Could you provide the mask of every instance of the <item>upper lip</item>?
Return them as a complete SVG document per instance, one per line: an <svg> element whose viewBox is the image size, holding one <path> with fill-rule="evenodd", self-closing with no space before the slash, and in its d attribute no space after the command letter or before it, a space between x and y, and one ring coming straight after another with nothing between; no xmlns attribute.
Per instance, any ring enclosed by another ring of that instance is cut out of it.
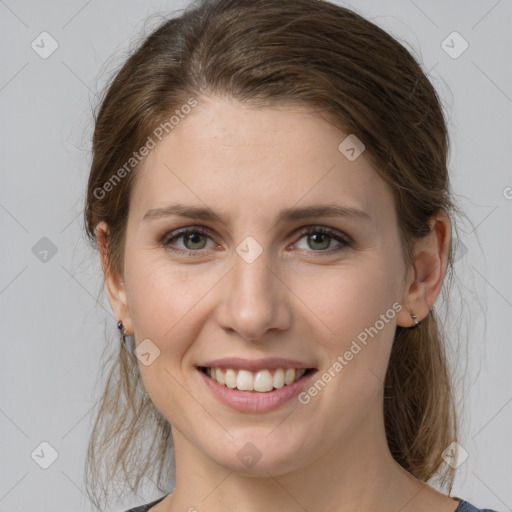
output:
<svg viewBox="0 0 512 512"><path fill-rule="evenodd" d="M242 369L254 372L263 369L274 369L281 368L285 369L292 368L298 369L303 368L314 368L314 365L291 359L274 357L270 358L252 359L245 359L237 357L227 357L218 359L206 361L197 366L203 367L218 368L225 368Z"/></svg>

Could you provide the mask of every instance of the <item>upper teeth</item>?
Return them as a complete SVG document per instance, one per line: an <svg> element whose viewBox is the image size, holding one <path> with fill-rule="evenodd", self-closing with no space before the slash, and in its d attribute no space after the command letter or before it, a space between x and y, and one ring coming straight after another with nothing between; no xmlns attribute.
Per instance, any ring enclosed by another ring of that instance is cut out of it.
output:
<svg viewBox="0 0 512 512"><path fill-rule="evenodd" d="M306 370L303 368L297 370L293 368L285 369L280 368L275 370L272 376L272 370L265 369L256 372L240 369L240 370L216 368L206 368L207 375L220 384L228 387L232 389L236 388L243 391L251 391L266 392L270 391L274 388L278 389L285 385L289 385L303 376Z"/></svg>

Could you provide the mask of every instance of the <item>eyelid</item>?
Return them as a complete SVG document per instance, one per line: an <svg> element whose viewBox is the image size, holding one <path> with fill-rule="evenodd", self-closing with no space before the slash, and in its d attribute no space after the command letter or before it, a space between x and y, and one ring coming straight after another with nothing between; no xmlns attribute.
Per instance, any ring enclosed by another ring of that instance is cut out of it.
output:
<svg viewBox="0 0 512 512"><path fill-rule="evenodd" d="M318 224L311 224L300 228L295 232L294 236L301 235L309 234L311 232L319 232L327 234L335 238L341 239L344 243L350 244L354 243L353 239L350 236L343 232L331 227Z"/></svg>
<svg viewBox="0 0 512 512"><path fill-rule="evenodd" d="M318 224L312 224L303 226L295 231L293 237L300 237L292 245L296 244L306 235L313 233L318 233L325 234L338 241L342 246L336 249L321 250L317 251L312 250L300 249L298 250L320 255L324 254L329 255L340 252L344 249L352 246L354 242L350 236L334 228ZM175 253L189 255L201 255L210 249L202 249L194 250L175 248L168 246L169 242L174 239L180 238L184 235L191 233L198 233L208 237L219 245L214 239L212 230L206 227L193 225L176 229L165 233L161 239L161 243L165 249Z"/></svg>
<svg viewBox="0 0 512 512"><path fill-rule="evenodd" d="M180 238L184 235L192 233L198 233L202 235L206 236L213 240L213 231L208 228L200 226L188 226L176 229L165 233L161 238L161 242L164 246L170 250L175 250L176 252L180 252L184 253L186 252L191 253L191 252L199 254L207 249L200 249L195 251L183 249L174 248L170 249L168 245L171 240Z"/></svg>

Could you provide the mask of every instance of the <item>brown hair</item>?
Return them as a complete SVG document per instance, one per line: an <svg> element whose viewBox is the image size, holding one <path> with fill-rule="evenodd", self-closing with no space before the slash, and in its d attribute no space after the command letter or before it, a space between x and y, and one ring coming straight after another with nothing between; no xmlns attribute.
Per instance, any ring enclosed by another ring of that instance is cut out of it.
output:
<svg viewBox="0 0 512 512"><path fill-rule="evenodd" d="M122 276L125 232L130 195L138 164L127 170L126 164L132 156L178 108L205 97L220 96L235 99L255 107L276 107L288 104L305 105L325 113L340 130L357 136L366 146L365 153L394 194L405 261L411 263L413 241L429 233L429 219L441 209L450 214L456 211L449 188L447 168L448 135L439 97L414 57L388 33L351 10L320 0L214 0L192 5L180 16L164 22L146 38L124 64L108 88L97 115L93 139L93 155L85 207L85 227L91 243L97 248L95 228L103 220L110 228L108 243L110 272ZM414 476L425 482L436 476L442 485L453 486L454 470L442 462L441 452L457 437L457 418L444 343L445 339L433 308L418 329L397 328L385 382L384 407L385 427L389 448L395 460ZM89 445L86 467L88 492L97 504L118 475L135 493L143 478L157 474L156 483L161 492L163 479L172 474L172 446L171 427L144 394L136 359L120 346L115 352ZM451 249L446 276L450 278L453 271L453 253ZM116 170L125 168L122 178L111 181ZM141 442L148 435L153 444Z"/></svg>

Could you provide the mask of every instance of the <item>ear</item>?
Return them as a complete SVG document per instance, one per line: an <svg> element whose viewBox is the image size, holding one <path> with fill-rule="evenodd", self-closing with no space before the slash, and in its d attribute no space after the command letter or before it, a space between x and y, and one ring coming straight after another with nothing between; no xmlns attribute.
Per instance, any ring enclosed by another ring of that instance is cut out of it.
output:
<svg viewBox="0 0 512 512"><path fill-rule="evenodd" d="M127 298L124 282L122 276L113 273L108 254L109 230L108 225L104 222L99 222L95 230L97 242L99 248L102 268L104 276L106 292L108 299L115 316L116 322L120 320L123 322L127 334L133 334L133 327L128 307Z"/></svg>
<svg viewBox="0 0 512 512"><path fill-rule="evenodd" d="M436 301L441 291L449 256L451 237L451 223L445 211L441 210L429 220L430 233L415 242L413 251L414 259L413 266L409 270L408 276L402 299L403 308L397 316L397 324L403 327L411 327L413 323L412 314L416 315L418 322L424 319Z"/></svg>

